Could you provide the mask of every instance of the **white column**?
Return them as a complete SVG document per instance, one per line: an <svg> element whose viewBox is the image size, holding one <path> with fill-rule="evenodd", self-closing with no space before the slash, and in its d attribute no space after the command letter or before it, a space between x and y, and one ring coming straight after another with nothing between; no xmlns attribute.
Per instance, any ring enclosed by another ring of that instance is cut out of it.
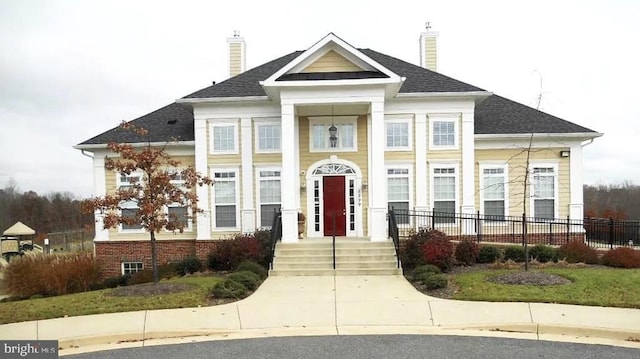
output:
<svg viewBox="0 0 640 359"><path fill-rule="evenodd" d="M428 192L427 147L428 138L427 135L427 113L416 113L415 118L415 129L414 133L415 153L415 193L416 197L415 202L415 209L418 211L426 211L429 209L428 202Z"/></svg>
<svg viewBox="0 0 640 359"><path fill-rule="evenodd" d="M386 198L387 198L386 177L384 162L384 134L385 130L384 115L384 99L371 102L371 116L369 122L370 133L369 144L369 183L368 187L369 197L369 233L371 241L387 241L387 224L386 215L387 211Z"/></svg>
<svg viewBox="0 0 640 359"><path fill-rule="evenodd" d="M583 149L582 144L578 143L572 145L570 148L569 165L570 177L570 194L569 215L570 219L582 220L584 215L583 188L583 176L582 165Z"/></svg>
<svg viewBox="0 0 640 359"><path fill-rule="evenodd" d="M256 225L256 212L254 202L254 182L253 159L253 149L252 145L253 141L252 132L252 119L248 116L241 119L241 147L242 165L241 169L242 173L242 198L241 221L241 229L243 233L251 233L255 231Z"/></svg>
<svg viewBox="0 0 640 359"><path fill-rule="evenodd" d="M106 175L104 155L94 155L93 162L94 195L97 197L104 197L106 193ZM104 227L103 215L97 210L94 215L95 221L95 241L105 241L109 239L109 232ZM115 176L115 172L111 171L110 174Z"/></svg>
<svg viewBox="0 0 640 359"><path fill-rule="evenodd" d="M199 173L205 176L210 176L207 160L208 152L207 131L207 120L195 120L194 128L195 142L195 170ZM210 194L210 186L197 186L196 191L198 198L198 207L204 211L197 214L197 240L211 239L211 221Z"/></svg>
<svg viewBox="0 0 640 359"><path fill-rule="evenodd" d="M296 116L294 116L294 138L293 136L294 143L294 153L295 155L294 160L295 164L294 168L295 172L295 176L294 177L295 181L294 185L296 198L295 197L295 202L297 205L297 209L300 210L301 208L301 204L300 189L301 185L300 178L300 159L299 136L299 118Z"/></svg>
<svg viewBox="0 0 640 359"><path fill-rule="evenodd" d="M474 131L474 112L462 112L462 128L461 132L462 138L461 142L462 162L461 170L462 182L462 201L461 210L462 214L471 215L476 212L475 207L475 154ZM473 221L469 220L464 223L462 228L463 234L474 234L475 232Z"/></svg>
<svg viewBox="0 0 640 359"><path fill-rule="evenodd" d="M297 227L297 220L298 204L295 199L299 197L299 184L297 188L295 183L299 182L298 175L296 171L297 166L295 162L296 158L294 104L283 102L281 106L282 154L281 192L282 232L282 242L298 242Z"/></svg>

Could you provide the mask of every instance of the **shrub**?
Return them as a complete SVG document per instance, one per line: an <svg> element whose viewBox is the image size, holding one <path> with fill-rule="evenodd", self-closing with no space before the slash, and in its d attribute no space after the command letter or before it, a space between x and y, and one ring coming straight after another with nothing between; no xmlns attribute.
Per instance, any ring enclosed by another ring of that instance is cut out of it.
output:
<svg viewBox="0 0 640 359"><path fill-rule="evenodd" d="M552 262L557 262L558 258L558 251L553 247L541 244L539 244L529 249L529 257L534 259L541 263Z"/></svg>
<svg viewBox="0 0 640 359"><path fill-rule="evenodd" d="M569 263L576 263L597 264L598 260L597 251L586 244L581 240L573 240L564 244L559 248L558 253L558 258L566 260Z"/></svg>
<svg viewBox="0 0 640 359"><path fill-rule="evenodd" d="M458 243L455 249L455 257L458 262L465 265L473 265L477 261L479 253L479 247L477 243L472 240L468 239L464 239Z"/></svg>
<svg viewBox="0 0 640 359"><path fill-rule="evenodd" d="M238 271L232 273L227 276L227 278L238 282L242 284L249 290L254 291L258 286L260 281L260 277L256 274L252 272L248 271Z"/></svg>
<svg viewBox="0 0 640 359"><path fill-rule="evenodd" d="M144 269L144 270L128 275L127 285L135 285L140 284L149 283L153 282L153 274L152 269Z"/></svg>
<svg viewBox="0 0 640 359"><path fill-rule="evenodd" d="M12 295L25 298L37 295L46 296L67 294L87 291L100 282L101 266L92 253L84 252L76 252L76 253L56 255L27 255L20 257L15 257L5 269L5 278L6 288Z"/></svg>
<svg viewBox="0 0 640 359"><path fill-rule="evenodd" d="M428 241L432 239L441 238L446 239L446 234L436 230L421 228L416 232L412 230L409 234L408 238L400 243L400 258L402 265L405 270L410 270L418 266L426 264L423 253L422 246Z"/></svg>
<svg viewBox="0 0 640 359"><path fill-rule="evenodd" d="M244 261L238 265L237 270L238 271L247 271L252 272L256 274L262 279L263 279L267 278L268 274L268 272L264 267L257 263L252 261Z"/></svg>
<svg viewBox="0 0 640 359"><path fill-rule="evenodd" d="M119 286L126 286L130 275L122 275L120 276L110 277L101 282L93 284L90 288L90 290L97 290L109 288L115 288Z"/></svg>
<svg viewBox="0 0 640 359"><path fill-rule="evenodd" d="M516 262L524 262L525 260L525 251L523 246L513 245L505 247L504 254L504 259L505 261L510 260Z"/></svg>
<svg viewBox="0 0 640 359"><path fill-rule="evenodd" d="M175 272L179 275L183 275L190 274L201 271L203 267L203 265L199 258L195 256L189 256L179 262L175 263Z"/></svg>
<svg viewBox="0 0 640 359"><path fill-rule="evenodd" d="M429 290L435 289L446 288L448 284L448 281L445 275L441 274L431 274L433 273L425 275L421 280L421 283Z"/></svg>
<svg viewBox="0 0 640 359"><path fill-rule="evenodd" d="M223 270L234 270L242 262L246 260L252 260L258 262L264 260L261 245L253 235L246 235L238 234L230 239L221 240L217 243L214 250L207 256L207 264L209 269L218 271Z"/></svg>
<svg viewBox="0 0 640 359"><path fill-rule="evenodd" d="M478 256L478 263L492 263L500 260L502 255L500 248L493 246L480 246Z"/></svg>
<svg viewBox="0 0 640 359"><path fill-rule="evenodd" d="M422 245L422 252L424 257L424 261L428 264L435 265L443 271L448 271L453 265L453 261L454 247L452 242L445 238L437 237L438 238L431 239Z"/></svg>
<svg viewBox="0 0 640 359"><path fill-rule="evenodd" d="M261 257L258 261L258 263L266 267L271 261L271 229L259 228L254 233L254 238L259 242L261 249Z"/></svg>
<svg viewBox="0 0 640 359"><path fill-rule="evenodd" d="M627 268L640 268L640 252L628 247L621 247L609 251L603 255L602 259L602 263L607 266Z"/></svg>
<svg viewBox="0 0 640 359"><path fill-rule="evenodd" d="M248 293L248 289L242 284L234 280L230 279L226 279L222 281L215 284L211 291L212 295L217 298L222 298L241 299L245 297Z"/></svg>
<svg viewBox="0 0 640 359"><path fill-rule="evenodd" d="M423 265L418 267L417 267L411 272L411 276L412 280L416 281L420 281L422 277L426 274L441 274L441 270L437 267L433 265Z"/></svg>

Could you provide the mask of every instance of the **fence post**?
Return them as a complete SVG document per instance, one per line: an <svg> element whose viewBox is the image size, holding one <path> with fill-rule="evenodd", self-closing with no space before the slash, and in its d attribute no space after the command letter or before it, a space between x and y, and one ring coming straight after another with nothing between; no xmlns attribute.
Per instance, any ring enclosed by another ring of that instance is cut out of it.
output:
<svg viewBox="0 0 640 359"><path fill-rule="evenodd" d="M565 243L568 243L569 241L570 226L570 217L571 216L567 215L567 219L566 234Z"/></svg>
<svg viewBox="0 0 640 359"><path fill-rule="evenodd" d="M475 228L477 236L477 242L480 243L481 241L482 233L481 235L482 228L482 224L480 220L480 211L477 211L476 215L476 219L475 224L476 224L476 228Z"/></svg>
<svg viewBox="0 0 640 359"><path fill-rule="evenodd" d="M614 228L614 219L612 218L610 218L609 225L609 239L610 249L613 249Z"/></svg>

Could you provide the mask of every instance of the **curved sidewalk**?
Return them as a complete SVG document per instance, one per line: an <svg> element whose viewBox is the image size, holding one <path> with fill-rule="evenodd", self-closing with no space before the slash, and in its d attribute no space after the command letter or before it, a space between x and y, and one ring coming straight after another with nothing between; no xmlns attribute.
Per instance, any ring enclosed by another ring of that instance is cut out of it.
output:
<svg viewBox="0 0 640 359"><path fill-rule="evenodd" d="M54 319L0 325L0 340L36 340L58 339L63 355L79 352L190 341L278 336L374 334L422 334L500 336L539 340L555 340L616 345L640 348L640 309L632 309L533 303L500 303L445 300L424 295L416 290L401 276L342 276L338 277L269 277L253 295L241 301L219 306L129 312Z"/></svg>

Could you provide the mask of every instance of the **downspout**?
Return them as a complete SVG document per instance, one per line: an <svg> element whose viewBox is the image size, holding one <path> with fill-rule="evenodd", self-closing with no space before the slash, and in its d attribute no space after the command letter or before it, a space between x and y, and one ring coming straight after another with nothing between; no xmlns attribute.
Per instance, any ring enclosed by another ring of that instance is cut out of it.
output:
<svg viewBox="0 0 640 359"><path fill-rule="evenodd" d="M81 154L92 159L94 158L94 156L87 153L86 153L84 149L82 151L81 149Z"/></svg>

